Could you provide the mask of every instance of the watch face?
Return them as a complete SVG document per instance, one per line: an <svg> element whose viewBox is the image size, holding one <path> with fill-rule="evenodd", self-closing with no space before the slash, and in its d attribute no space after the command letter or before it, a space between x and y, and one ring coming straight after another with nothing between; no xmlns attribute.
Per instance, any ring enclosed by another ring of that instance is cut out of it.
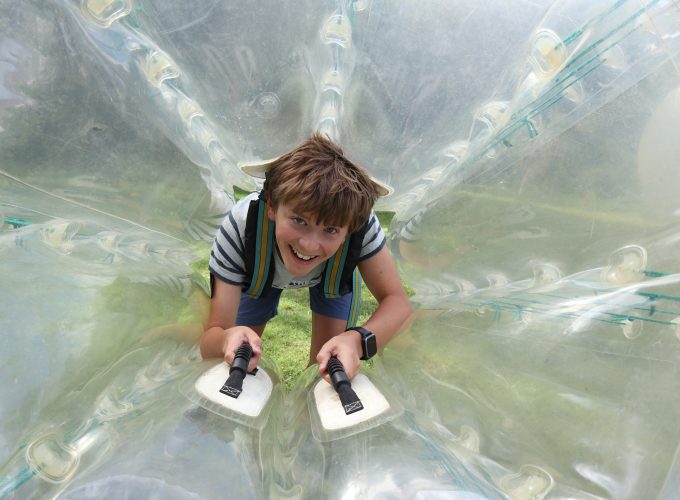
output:
<svg viewBox="0 0 680 500"><path fill-rule="evenodd" d="M365 337L364 341L365 347L365 354L366 360L373 356L377 353L377 345L376 338L374 334L370 334L369 336Z"/></svg>
<svg viewBox="0 0 680 500"><path fill-rule="evenodd" d="M362 355L361 359L365 360L369 359L377 353L377 343L376 338L374 334L368 330L364 328L359 326L349 328L360 333L362 337Z"/></svg>

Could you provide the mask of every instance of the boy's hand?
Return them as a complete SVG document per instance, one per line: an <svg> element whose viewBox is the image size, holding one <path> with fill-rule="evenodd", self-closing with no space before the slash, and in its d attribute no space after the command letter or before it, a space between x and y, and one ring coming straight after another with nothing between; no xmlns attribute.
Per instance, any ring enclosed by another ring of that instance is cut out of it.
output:
<svg viewBox="0 0 680 500"><path fill-rule="evenodd" d="M223 346L224 360L231 366L234 360L235 354L239 347L243 344L250 344L253 351L247 370L250 374L257 366L261 356L261 339L254 330L245 326L236 326L225 330Z"/></svg>
<svg viewBox="0 0 680 500"><path fill-rule="evenodd" d="M362 354L360 334L353 330L346 331L341 334L337 335L324 344L317 355L316 359L319 366L319 371L321 375L327 382L331 383L327 370L327 366L329 359L333 356L337 357L342 364L349 379L353 379L360 369L360 359Z"/></svg>

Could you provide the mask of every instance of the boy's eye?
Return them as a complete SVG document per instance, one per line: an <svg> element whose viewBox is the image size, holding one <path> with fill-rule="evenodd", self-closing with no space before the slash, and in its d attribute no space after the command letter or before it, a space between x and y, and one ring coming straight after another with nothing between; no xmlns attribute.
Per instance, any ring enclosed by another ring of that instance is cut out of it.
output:
<svg viewBox="0 0 680 500"><path fill-rule="evenodd" d="M303 225L306 223L304 219L300 217L296 216L292 216L291 219L295 224Z"/></svg>
<svg viewBox="0 0 680 500"><path fill-rule="evenodd" d="M338 233L338 229L335 227L326 227L325 230L327 233L332 234L336 234Z"/></svg>

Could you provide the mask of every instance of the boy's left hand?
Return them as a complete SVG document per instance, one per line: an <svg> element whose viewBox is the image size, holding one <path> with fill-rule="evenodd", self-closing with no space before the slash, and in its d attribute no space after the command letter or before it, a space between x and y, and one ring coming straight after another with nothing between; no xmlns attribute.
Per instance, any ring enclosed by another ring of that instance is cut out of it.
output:
<svg viewBox="0 0 680 500"><path fill-rule="evenodd" d="M350 330L335 336L325 343L320 350L316 358L321 376L328 382L331 383L327 370L327 363L332 356L336 356L342 364L349 379L353 379L360 369L360 359L362 355L360 334L354 330Z"/></svg>

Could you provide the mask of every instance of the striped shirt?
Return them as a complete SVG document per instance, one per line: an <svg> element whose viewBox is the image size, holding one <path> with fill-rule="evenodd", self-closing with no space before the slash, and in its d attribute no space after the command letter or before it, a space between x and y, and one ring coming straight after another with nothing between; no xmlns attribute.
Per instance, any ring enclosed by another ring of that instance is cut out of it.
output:
<svg viewBox="0 0 680 500"><path fill-rule="evenodd" d="M246 221L250 202L257 199L259 193L252 194L237 202L225 218L216 236L212 249L209 262L209 269L212 274L226 283L242 287L249 285L250 277L246 275L244 258ZM281 289L307 287L314 286L320 282L326 262L322 262L305 276L293 276L286 269L277 252L274 252L275 269L272 286ZM375 213L371 212L359 259L361 261L375 255L385 245L386 239Z"/></svg>

